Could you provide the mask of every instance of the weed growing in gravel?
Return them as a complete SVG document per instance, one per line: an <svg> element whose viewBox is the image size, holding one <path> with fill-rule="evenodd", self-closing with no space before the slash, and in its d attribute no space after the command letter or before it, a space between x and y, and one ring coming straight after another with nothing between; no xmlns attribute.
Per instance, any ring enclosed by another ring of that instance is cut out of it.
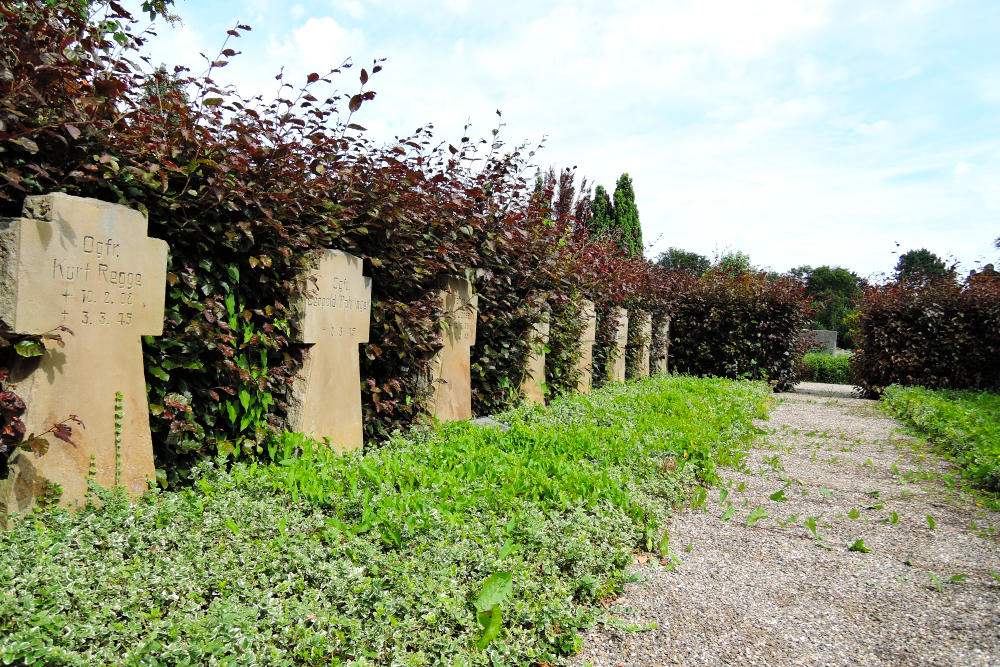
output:
<svg viewBox="0 0 1000 667"><path fill-rule="evenodd" d="M867 553L871 552L869 548L865 546L863 538L858 538L853 544L848 547L848 550L854 552Z"/></svg>
<svg viewBox="0 0 1000 667"><path fill-rule="evenodd" d="M752 526L759 520L769 517L767 513L760 505L751 511L747 518L746 523L747 527Z"/></svg>
<svg viewBox="0 0 1000 667"><path fill-rule="evenodd" d="M934 530L936 527L936 523L933 517L929 514L927 514L926 519L928 526L930 530Z"/></svg>
<svg viewBox="0 0 1000 667"><path fill-rule="evenodd" d="M784 491L787 486L786 487L770 495L769 499L776 502L787 502L789 498L785 497Z"/></svg>
<svg viewBox="0 0 1000 667"><path fill-rule="evenodd" d="M71 513L58 509L25 517L0 539L0 619L0 664L39 664L515 664L550 662L577 647L577 629L595 618L592 603L621 588L634 548L665 550L664 511L692 485L717 481L716 465L741 461L752 432L751 418L762 415L771 393L768 385L662 376L503 415L508 431L458 424L394 439L381 448L339 456L302 436L288 435L272 448L274 464L238 462L228 470L210 464L197 471L191 488L171 493L152 491L134 504L118 492L94 491L102 506Z"/></svg>

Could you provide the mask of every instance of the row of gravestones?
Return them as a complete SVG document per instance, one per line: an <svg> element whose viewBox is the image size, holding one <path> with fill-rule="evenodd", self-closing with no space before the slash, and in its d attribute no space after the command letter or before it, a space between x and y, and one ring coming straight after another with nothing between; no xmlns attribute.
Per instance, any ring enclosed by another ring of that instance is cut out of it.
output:
<svg viewBox="0 0 1000 667"><path fill-rule="evenodd" d="M54 333L61 326L70 330L42 356L17 361L8 378L28 405L22 421L35 432L73 413L86 427L73 436L74 445L53 446L41 458L19 451L10 458L8 476L0 482L0 518L29 509L49 483L60 484L62 504L78 505L86 496L88 476L103 486L122 484L135 495L145 491L154 472L140 336L162 334L167 248L165 241L147 238L147 219L138 212L122 206L60 194L27 198L22 218L0 221L0 318L18 334ZM362 260L340 251L326 250L306 276L300 307L302 342L313 346L293 388L289 414L290 428L329 441L340 450L361 448L363 435L358 345L368 341L372 279L362 276ZM441 422L471 418L470 350L476 339L477 298L469 281L451 277L440 284L446 318L440 327L444 345L432 361L433 396L430 411ZM533 330L534 346L521 390L527 400L544 403L545 348L550 326L544 321ZM580 340L579 391L589 392L596 321L593 303L583 304L585 328ZM639 375L667 371L666 349L651 358L650 316L641 313ZM611 380L624 381L628 312L619 308ZM665 341L667 329L657 333Z"/></svg>

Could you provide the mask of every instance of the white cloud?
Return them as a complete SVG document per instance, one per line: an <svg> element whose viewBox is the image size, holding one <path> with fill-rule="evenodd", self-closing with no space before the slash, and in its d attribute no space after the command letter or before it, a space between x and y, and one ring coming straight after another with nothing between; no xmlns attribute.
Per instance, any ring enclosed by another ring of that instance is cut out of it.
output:
<svg viewBox="0 0 1000 667"><path fill-rule="evenodd" d="M884 134L889 131L891 127L891 123L883 119L872 123L860 123L853 129L859 134L866 137L876 137Z"/></svg>
<svg viewBox="0 0 1000 667"><path fill-rule="evenodd" d="M356 19L362 19L365 15L365 10L360 0L333 0L333 6L338 10Z"/></svg>
<svg viewBox="0 0 1000 667"><path fill-rule="evenodd" d="M366 43L365 37L359 29L345 29L332 17L311 17L300 27L293 31L291 39L279 43L272 34L268 49L268 54L274 62L284 63L300 74L304 70L321 72L337 67L352 56L356 57L364 50Z"/></svg>

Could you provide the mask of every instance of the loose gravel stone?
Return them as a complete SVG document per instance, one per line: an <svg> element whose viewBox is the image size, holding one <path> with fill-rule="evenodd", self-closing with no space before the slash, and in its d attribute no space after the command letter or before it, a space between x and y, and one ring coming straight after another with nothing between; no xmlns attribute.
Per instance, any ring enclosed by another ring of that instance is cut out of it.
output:
<svg viewBox="0 0 1000 667"><path fill-rule="evenodd" d="M581 652L569 662L573 665L1000 665L1000 583L990 573L1000 574L1000 515L976 505L975 497L962 491L955 471L901 431L898 423L877 411L873 402L851 397L850 387L803 382L794 393L782 394L769 420L756 423L769 434L751 454L743 471L722 471L725 483L710 492L704 505L675 514L670 527L670 550L682 563L671 570L655 556L631 568L637 577L608 608L607 618L585 634ZM746 518L757 506L769 515L748 527ZM803 522L814 517L818 540ZM736 512L726 521L720 519L731 503ZM848 550L859 539L869 552ZM769 497L783 489L785 503ZM960 581L946 582L955 575L967 575Z"/></svg>

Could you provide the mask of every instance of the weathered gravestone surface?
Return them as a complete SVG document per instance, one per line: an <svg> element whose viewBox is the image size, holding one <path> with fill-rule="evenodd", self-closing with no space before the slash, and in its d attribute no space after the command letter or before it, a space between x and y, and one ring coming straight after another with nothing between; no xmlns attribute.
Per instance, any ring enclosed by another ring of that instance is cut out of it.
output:
<svg viewBox="0 0 1000 667"><path fill-rule="evenodd" d="M832 352L836 351L837 335L837 331L833 330L802 330L800 336L807 344L810 350L820 350Z"/></svg>
<svg viewBox="0 0 1000 667"><path fill-rule="evenodd" d="M528 359L525 377L521 385L521 393L528 402L539 404L544 404L545 360L545 347L548 343L550 328L550 323L547 316L543 320L536 324L529 333L529 338L531 346L531 352Z"/></svg>
<svg viewBox="0 0 1000 667"><path fill-rule="evenodd" d="M625 382L626 359L625 354L628 332L629 319L627 310L623 308L617 308L612 311L616 314L612 319L612 325L616 324L615 337L615 343L612 349L613 357L610 364L610 378L612 382Z"/></svg>
<svg viewBox="0 0 1000 667"><path fill-rule="evenodd" d="M593 347L596 339L596 315L595 304L590 301L582 301L581 318L584 324L584 329L581 335L579 344L580 354L575 369L579 374L577 390L581 393L590 393L592 384Z"/></svg>
<svg viewBox="0 0 1000 667"><path fill-rule="evenodd" d="M668 373L669 345L669 338L670 318L666 317L660 324L657 329L653 345L653 369L655 373Z"/></svg>
<svg viewBox="0 0 1000 667"><path fill-rule="evenodd" d="M470 349L475 344L478 296L473 294L471 281L456 277L448 277L442 280L440 296L443 302L445 314L440 331L444 344L431 361L431 380L433 384L433 396L429 409L431 415L443 422L470 419L472 415L471 398Z"/></svg>
<svg viewBox="0 0 1000 667"><path fill-rule="evenodd" d="M638 311L637 322L634 324L639 327L639 335L641 342L639 353L637 373L637 377L648 377L650 374L650 365L652 338L652 323L650 313L643 311Z"/></svg>
<svg viewBox="0 0 1000 667"><path fill-rule="evenodd" d="M289 423L293 430L303 432L319 440L327 439L335 449L342 451L360 448L363 443L363 434L359 358L359 345L368 342L370 323L371 279L362 276L363 264L361 259L341 251L327 250L322 253L315 267L305 275L305 294L297 309L302 313L301 328L302 342L313 345L298 378L294 384L289 408Z"/></svg>
<svg viewBox="0 0 1000 667"><path fill-rule="evenodd" d="M39 334L64 326L73 333L61 332L63 346L48 341L44 356L18 361L9 377L28 406L22 418L29 432L39 433L74 414L85 424L85 428L72 424L74 446L49 436L50 448L40 457L20 450L12 460L12 469L5 488L0 485L0 503L6 503L6 512L25 512L48 481L62 486L61 503L75 507L84 500L93 456L96 482L106 487L121 483L133 494L142 494L155 476L140 336L162 334L167 246L164 241L147 237L147 220L142 213L123 206L60 194L26 198L23 218L0 221L0 318L16 333Z"/></svg>

